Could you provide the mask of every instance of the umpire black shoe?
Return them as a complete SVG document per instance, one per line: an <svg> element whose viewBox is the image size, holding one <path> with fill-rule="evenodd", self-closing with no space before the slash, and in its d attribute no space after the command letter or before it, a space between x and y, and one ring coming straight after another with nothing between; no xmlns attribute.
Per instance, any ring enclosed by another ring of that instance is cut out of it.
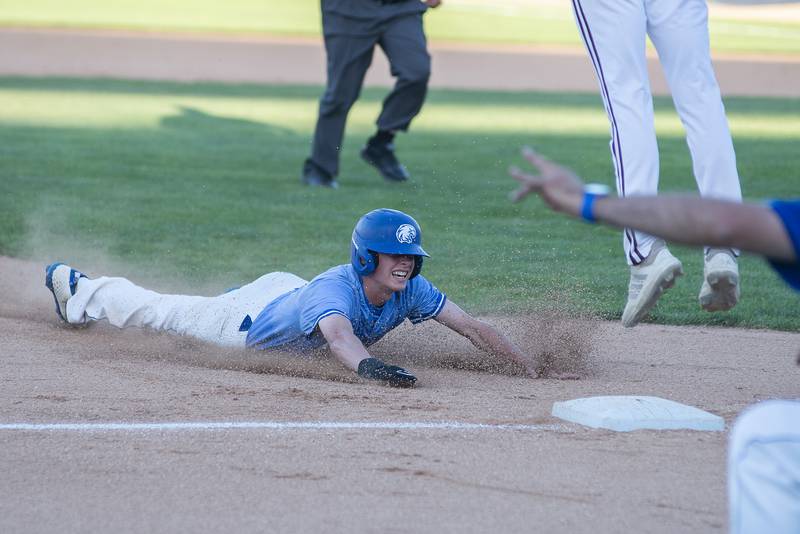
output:
<svg viewBox="0 0 800 534"><path fill-rule="evenodd" d="M360 154L363 160L376 168L387 181L398 182L409 181L410 175L406 169L397 159L394 152L394 146L392 143L384 144L378 144L369 143L362 149Z"/></svg>
<svg viewBox="0 0 800 534"><path fill-rule="evenodd" d="M307 159L304 164L301 179L302 183L306 185L333 188L338 188L338 182L329 174L314 163L309 159Z"/></svg>

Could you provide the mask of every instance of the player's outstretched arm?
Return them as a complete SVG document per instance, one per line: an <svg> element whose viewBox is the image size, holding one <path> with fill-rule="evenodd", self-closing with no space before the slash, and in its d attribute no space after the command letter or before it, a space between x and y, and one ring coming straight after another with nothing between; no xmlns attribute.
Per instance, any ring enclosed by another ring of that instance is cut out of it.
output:
<svg viewBox="0 0 800 534"><path fill-rule="evenodd" d="M770 207L754 204L745 204L680 195L621 197L596 198L590 209L590 217L612 226L634 228L676 243L699 246L730 247L764 255L778 261L795 261L794 248L781 220ZM583 216L585 196L584 184L576 174L569 169L546 159L529 148L524 148L523 155L540 174L534 176L515 167L509 168L509 174L521 184L512 194L512 199L518 201L533 193L539 194L552 209L577 217Z"/></svg>
<svg viewBox="0 0 800 534"><path fill-rule="evenodd" d="M357 371L359 363L363 360L371 357L361 342L354 334L350 321L342 315L334 314L326 317L319 321L318 327L328 343L330 349L334 356L348 368L353 371Z"/></svg>
<svg viewBox="0 0 800 534"><path fill-rule="evenodd" d="M502 357L524 366L528 375L534 378L540 377L539 371L535 368L533 360L500 332L490 325L469 315L449 299L435 320L440 323L470 340L476 347L490 354Z"/></svg>
<svg viewBox="0 0 800 534"><path fill-rule="evenodd" d="M417 378L401 367L386 364L369 354L361 341L354 333L349 319L341 315L335 314L326 317L319 321L318 327L328 343L330 349L334 356L347 367L364 378L378 380L393 386L404 387L412 387Z"/></svg>

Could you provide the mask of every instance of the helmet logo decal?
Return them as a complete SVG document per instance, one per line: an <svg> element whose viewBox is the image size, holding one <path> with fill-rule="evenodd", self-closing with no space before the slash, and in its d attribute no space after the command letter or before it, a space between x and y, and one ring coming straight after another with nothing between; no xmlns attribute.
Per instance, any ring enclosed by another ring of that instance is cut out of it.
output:
<svg viewBox="0 0 800 534"><path fill-rule="evenodd" d="M413 243L417 236L417 232L414 226L410 224L404 224L399 226L396 232L396 237L399 243L408 244Z"/></svg>

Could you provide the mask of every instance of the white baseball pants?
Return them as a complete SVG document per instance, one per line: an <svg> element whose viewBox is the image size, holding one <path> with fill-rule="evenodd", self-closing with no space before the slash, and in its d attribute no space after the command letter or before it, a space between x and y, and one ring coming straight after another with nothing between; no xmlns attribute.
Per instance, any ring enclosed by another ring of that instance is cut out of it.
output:
<svg viewBox="0 0 800 534"><path fill-rule="evenodd" d="M161 294L138 286L124 278L102 277L96 279L80 278L76 292L67 302L67 321L72 324L81 324L91 321L106 320L118 328L139 327L191 336L204 341L227 347L244 347L248 331L241 329L247 315L253 321L267 304L284 293L304 285L306 281L290 273L276 272L264 275L257 280L239 288L215 297Z"/></svg>
<svg viewBox="0 0 800 534"><path fill-rule="evenodd" d="M706 0L572 0L575 20L594 67L611 127L611 150L619 196L657 195L659 176L659 157L654 124L653 105L645 53L646 35L650 38L656 49L679 116L685 129L695 177L701 196L741 202L741 192L734 150L720 93L710 58ZM623 239L626 258L630 265L637 265L647 257L654 239L651 235L625 228Z"/></svg>
<svg viewBox="0 0 800 534"><path fill-rule="evenodd" d="M766 533L775 534L800 533L800 401L766 401L751 407L738 418L731 433L728 457L728 482L730 530L732 534Z"/></svg>

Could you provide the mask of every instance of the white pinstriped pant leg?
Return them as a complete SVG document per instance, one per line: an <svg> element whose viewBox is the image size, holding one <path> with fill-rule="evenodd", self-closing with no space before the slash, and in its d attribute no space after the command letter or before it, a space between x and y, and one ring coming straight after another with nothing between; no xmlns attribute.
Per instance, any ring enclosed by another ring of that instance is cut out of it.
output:
<svg viewBox="0 0 800 534"><path fill-rule="evenodd" d="M766 401L749 408L737 420L731 432L728 456L728 485L730 532L734 534L764 533L785 534L800 532L800 401Z"/></svg>
<svg viewBox="0 0 800 534"><path fill-rule="evenodd" d="M138 286L123 278L102 277L94 279L83 278L79 280L76 293L67 301L67 320L74 324L104 320L119 328L138 327L190 336L214 344L231 347L245 347L247 332L239 330L246 315L254 319L270 301L290 290L304 285L306 281L290 273L277 272L267 274L240 288L215 297L161 294Z"/></svg>
<svg viewBox="0 0 800 534"><path fill-rule="evenodd" d="M708 31L707 8L705 0L648 0L648 33L659 54L659 58L672 94L676 109L686 131L688 146L692 157L694 174L701 196L741 202L742 197L734 149L719 88L711 62Z"/></svg>
<svg viewBox="0 0 800 534"><path fill-rule="evenodd" d="M611 127L611 150L616 178L617 191L620 196L651 195L658 193L659 158L654 123L653 106L645 52L647 14L642 0L572 0L576 24L593 65ZM622 233L627 262L632 265L640 263L648 255L655 238L647 234L627 229Z"/></svg>

